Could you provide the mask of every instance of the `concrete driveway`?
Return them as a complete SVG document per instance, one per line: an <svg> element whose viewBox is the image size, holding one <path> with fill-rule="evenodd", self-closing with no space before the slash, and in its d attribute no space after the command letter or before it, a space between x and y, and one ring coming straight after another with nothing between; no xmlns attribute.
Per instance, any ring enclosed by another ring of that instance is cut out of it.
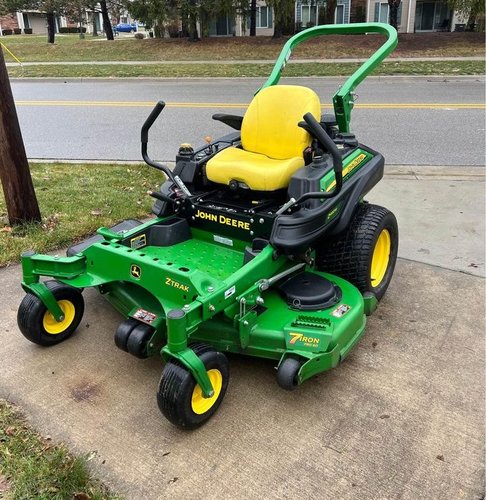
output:
<svg viewBox="0 0 486 500"><path fill-rule="evenodd" d="M414 499L484 498L484 291L484 178L473 168L448 177L433 171L420 180L405 169L387 177L369 199L393 206L402 228L402 247L393 283L376 313L370 319L364 339L341 366L310 381L291 394L276 385L274 363L236 356L230 357L231 377L228 393L218 413L204 427L189 433L175 428L160 415L154 396L162 368L160 359L138 360L115 348L112 335L121 318L92 289L85 292L86 314L77 333L63 344L47 349L28 343L16 327L16 310L22 297L18 265L0 271L2 325L0 351L0 396L21 404L36 427L80 453L93 453L94 472L116 491L131 499L315 498ZM435 234L433 221L445 229ZM426 264L417 261L421 256L433 261ZM453 257L468 254L464 262Z"/></svg>

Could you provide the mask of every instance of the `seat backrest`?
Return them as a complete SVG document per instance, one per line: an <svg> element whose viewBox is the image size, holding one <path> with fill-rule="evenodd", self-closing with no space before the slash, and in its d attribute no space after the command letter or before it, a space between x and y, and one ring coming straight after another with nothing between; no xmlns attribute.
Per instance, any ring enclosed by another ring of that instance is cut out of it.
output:
<svg viewBox="0 0 486 500"><path fill-rule="evenodd" d="M301 86L278 85L265 88L256 94L246 111L242 124L241 135L243 149L249 151L262 154L274 159L286 159L302 156L304 149L311 144L311 136L303 129L298 127L298 123L303 120L303 115L310 111L319 122L321 113L320 100L316 93L312 90Z"/></svg>

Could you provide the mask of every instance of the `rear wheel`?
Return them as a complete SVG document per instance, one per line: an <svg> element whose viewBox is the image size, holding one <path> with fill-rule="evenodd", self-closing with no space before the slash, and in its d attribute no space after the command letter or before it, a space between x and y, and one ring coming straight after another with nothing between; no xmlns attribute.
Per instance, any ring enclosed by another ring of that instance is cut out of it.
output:
<svg viewBox="0 0 486 500"><path fill-rule="evenodd" d="M180 428L193 429L202 425L215 413L221 403L227 388L229 377L229 368L227 359L223 354L216 351L210 347L202 344L197 344L191 347L204 364L209 378L213 387L214 393L210 398L204 398L200 387L190 372L177 360L168 361L163 371L157 393L157 401L160 410L169 421Z"/></svg>
<svg viewBox="0 0 486 500"><path fill-rule="evenodd" d="M45 284L53 294L57 301L59 306L63 312L64 318L58 322L48 310L42 301L36 296L30 293L26 294L19 307L17 317L18 326L24 336L29 340L34 343L45 346L56 344L66 339L75 331L81 320L84 312L84 301L80 290L56 281L47 281Z"/></svg>
<svg viewBox="0 0 486 500"><path fill-rule="evenodd" d="M358 207L348 228L335 239L328 241L322 241L316 248L316 263L319 270L340 276L353 284L363 293L372 292L379 301L383 297L390 283L395 267L398 250L398 228L396 219L393 213L383 207L362 202Z"/></svg>

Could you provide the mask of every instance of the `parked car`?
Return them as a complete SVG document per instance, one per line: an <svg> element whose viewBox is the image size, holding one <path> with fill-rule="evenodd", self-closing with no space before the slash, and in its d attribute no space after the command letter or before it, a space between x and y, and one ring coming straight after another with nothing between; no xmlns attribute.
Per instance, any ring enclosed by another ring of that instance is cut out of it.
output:
<svg viewBox="0 0 486 500"><path fill-rule="evenodd" d="M128 32L126 33L136 32L137 30L137 25L133 23L130 24L126 23L120 23L115 26L116 31L121 32Z"/></svg>

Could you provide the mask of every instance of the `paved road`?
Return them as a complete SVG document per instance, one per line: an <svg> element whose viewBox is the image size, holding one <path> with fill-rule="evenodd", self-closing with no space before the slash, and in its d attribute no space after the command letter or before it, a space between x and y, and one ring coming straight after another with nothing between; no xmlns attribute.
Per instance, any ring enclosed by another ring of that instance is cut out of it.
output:
<svg viewBox="0 0 486 500"><path fill-rule="evenodd" d="M155 101L161 98L170 103L152 132L152 155L161 160L173 160L176 149L181 142L200 144L205 135L219 136L229 131L227 127L210 119L215 112L240 114L264 79L210 79L118 80L13 80L12 85L29 158L128 160L140 160L139 143L140 127ZM485 82L483 77L457 78L425 77L421 78L399 77L370 78L358 88L358 105L354 112L352 125L360 141L382 151L390 164L421 165L484 165L484 134L485 128L484 103ZM318 92L323 103L327 104L342 79L330 78L287 79L287 82L310 86Z"/></svg>

